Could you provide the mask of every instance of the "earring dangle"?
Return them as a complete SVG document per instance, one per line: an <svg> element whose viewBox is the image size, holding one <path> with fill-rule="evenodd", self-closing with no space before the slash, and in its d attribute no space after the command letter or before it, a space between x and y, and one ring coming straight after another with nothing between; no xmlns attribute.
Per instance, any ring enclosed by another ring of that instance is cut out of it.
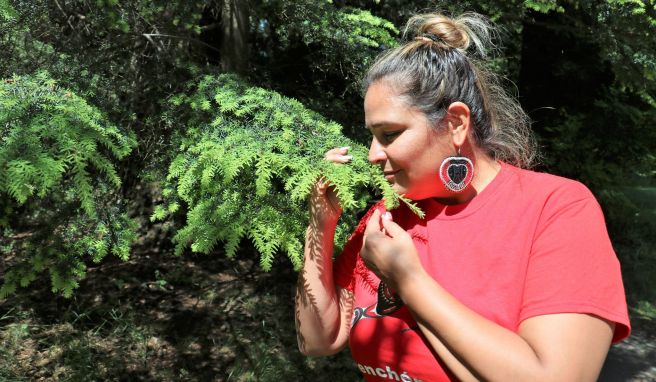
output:
<svg viewBox="0 0 656 382"><path fill-rule="evenodd" d="M440 178L447 189L453 192L460 192L466 188L473 178L474 169L472 161L468 158L460 155L460 151L459 147L456 156L447 157L441 164L439 174Z"/></svg>

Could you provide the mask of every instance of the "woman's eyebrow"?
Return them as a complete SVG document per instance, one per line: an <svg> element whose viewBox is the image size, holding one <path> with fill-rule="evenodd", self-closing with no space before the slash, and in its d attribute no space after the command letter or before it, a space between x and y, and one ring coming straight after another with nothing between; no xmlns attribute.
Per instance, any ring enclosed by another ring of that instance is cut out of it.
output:
<svg viewBox="0 0 656 382"><path fill-rule="evenodd" d="M403 125L404 124L391 122L383 121L381 122L379 122L368 125L365 125L366 128L370 130L376 129L380 127L388 126L397 127L402 127Z"/></svg>

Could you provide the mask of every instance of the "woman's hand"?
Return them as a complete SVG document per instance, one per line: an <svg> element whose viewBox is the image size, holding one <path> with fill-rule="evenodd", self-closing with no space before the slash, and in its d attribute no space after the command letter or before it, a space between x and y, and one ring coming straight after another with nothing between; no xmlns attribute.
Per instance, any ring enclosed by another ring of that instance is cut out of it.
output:
<svg viewBox="0 0 656 382"><path fill-rule="evenodd" d="M371 216L366 226L364 233L363 245L360 254L366 266L390 287L398 291L400 285L410 277L424 271L411 237L405 230L391 220L391 215L388 211L383 214L377 209Z"/></svg>
<svg viewBox="0 0 656 382"><path fill-rule="evenodd" d="M321 226L328 224L332 225L336 224L342 212L342 209L334 189L325 179L320 179L315 184L312 190L310 200L310 209L311 221ZM324 159L336 163L347 163L352 160L352 156L347 155L349 147L342 147L329 150L326 153Z"/></svg>

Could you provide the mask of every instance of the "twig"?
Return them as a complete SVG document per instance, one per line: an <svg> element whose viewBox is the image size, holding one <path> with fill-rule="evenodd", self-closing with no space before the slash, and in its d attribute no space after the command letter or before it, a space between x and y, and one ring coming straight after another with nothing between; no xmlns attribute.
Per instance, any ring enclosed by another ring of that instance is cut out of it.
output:
<svg viewBox="0 0 656 382"><path fill-rule="evenodd" d="M221 51L215 47L204 42L199 40L187 37L178 36L166 34L147 33L141 34L150 41L153 42L152 37L164 37L185 40L190 41L204 46L215 51L220 53Z"/></svg>
<svg viewBox="0 0 656 382"><path fill-rule="evenodd" d="M68 15L60 5L58 0L55 0L56 5L65 17L68 24L73 30L75 29L71 22L70 23L70 19Z"/></svg>

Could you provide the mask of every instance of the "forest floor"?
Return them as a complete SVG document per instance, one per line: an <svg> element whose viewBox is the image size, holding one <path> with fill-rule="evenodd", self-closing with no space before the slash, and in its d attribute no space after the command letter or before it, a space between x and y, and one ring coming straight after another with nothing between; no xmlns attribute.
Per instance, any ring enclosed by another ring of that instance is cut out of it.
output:
<svg viewBox="0 0 656 382"><path fill-rule="evenodd" d="M174 257L163 232L149 232L127 262L109 259L89 268L88 275L71 299L53 295L45 281L36 282L21 294L0 302L0 381L302 381L306 380L340 382L362 380L347 351L328 358L306 358L299 353L295 340L293 297L296 275L289 263L281 259L269 273L261 271L253 250L243 247L239 259L227 259L220 255L207 256L193 255ZM656 381L656 318L635 314L632 318L634 329L632 338L612 347L600 381Z"/></svg>
<svg viewBox="0 0 656 382"><path fill-rule="evenodd" d="M611 349L599 379L600 382L616 382L623 381L646 382L652 382L656 381L656 321L652 320L643 319L632 317L633 332L631 336L627 339L617 344L613 345Z"/></svg>
<svg viewBox="0 0 656 382"><path fill-rule="evenodd" d="M295 334L293 299L296 275L287 261L275 264L271 272L261 272L257 258L226 259L222 256L188 255L174 258L169 250L159 253L138 247L129 262L108 258L102 264L92 267L72 298L68 299L53 295L46 282L36 282L24 293L0 302L0 381L295 381L310 380L339 382L357 380L359 375L347 352L328 358L306 358L298 351Z"/></svg>

